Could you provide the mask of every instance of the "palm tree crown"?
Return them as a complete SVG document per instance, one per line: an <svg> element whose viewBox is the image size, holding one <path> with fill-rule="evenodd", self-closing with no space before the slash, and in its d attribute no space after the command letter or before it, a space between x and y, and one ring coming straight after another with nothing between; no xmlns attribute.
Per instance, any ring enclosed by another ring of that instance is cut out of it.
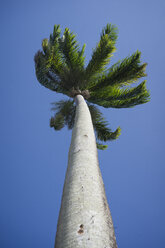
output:
<svg viewBox="0 0 165 248"><path fill-rule="evenodd" d="M104 141L117 139L121 130L119 126L116 131L112 132L99 109L94 104L108 108L126 108L145 103L149 101L149 93L146 87L146 80L132 88L132 84L137 82L142 77L146 77L145 70L147 64L140 61L141 54L138 50L130 56L116 63L109 68L107 68L111 58L116 49L115 46L118 31L115 25L108 24L103 29L98 43L87 66L85 66L85 58L84 54L85 48L85 43L81 50L75 36L68 28L66 28L62 37L61 33L60 26L56 24L49 39L44 39L42 43L42 51L38 51L35 56L35 66L37 79L42 85L58 93L62 93L72 98L79 94L83 95L87 102L91 115L96 135L98 141ZM53 108L56 112L55 116L50 119L50 126L59 131L66 124L70 130L73 127L76 107L73 98L65 101L61 101L54 104ZM107 146L97 143L98 148L105 149Z"/></svg>

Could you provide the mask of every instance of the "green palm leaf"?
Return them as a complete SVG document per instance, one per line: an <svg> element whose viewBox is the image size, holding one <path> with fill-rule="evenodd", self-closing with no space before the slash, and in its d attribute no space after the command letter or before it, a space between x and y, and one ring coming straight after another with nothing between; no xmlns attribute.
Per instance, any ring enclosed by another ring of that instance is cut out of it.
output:
<svg viewBox="0 0 165 248"><path fill-rule="evenodd" d="M54 127L55 130L60 130L64 127L65 123L64 116L60 113L55 113L57 114L53 117L51 117L50 122L50 127Z"/></svg>
<svg viewBox="0 0 165 248"><path fill-rule="evenodd" d="M101 150L105 150L109 147L106 145L104 145L98 142L96 144L98 149Z"/></svg>
<svg viewBox="0 0 165 248"><path fill-rule="evenodd" d="M85 60L84 54L85 48L85 43L83 46L81 50L80 49L79 45L76 39L76 35L75 35L67 28L66 28L63 36L59 41L60 50L62 54L66 64L69 69L66 71L65 72L65 76L64 74L63 81L65 86L68 90L74 87L78 87L82 86L84 80L84 76L85 68L84 70Z"/></svg>
<svg viewBox="0 0 165 248"><path fill-rule="evenodd" d="M53 33L51 34L50 35L50 39L49 40L51 45L53 46L54 45L54 41L55 43L59 38L60 40L61 34L61 32L60 25L54 25Z"/></svg>
<svg viewBox="0 0 165 248"><path fill-rule="evenodd" d="M50 125L51 127L55 127L53 125L53 119L54 117L55 125L60 127L61 126L64 127L65 125L69 128L67 129L72 129L74 124L75 113L76 109L74 102L74 101L69 100L67 101L61 100L63 101L60 101L52 104L55 106L51 108L53 109L51 110L56 111L56 112L55 116L51 118ZM58 115L62 116L64 121L64 125L62 126L61 123L61 119L57 119Z"/></svg>
<svg viewBox="0 0 165 248"><path fill-rule="evenodd" d="M85 47L85 43L84 45L82 49L83 50L80 50L79 45L75 38L76 36L67 28L66 28L63 36L59 41L61 50L64 57L69 68L73 70L73 69L75 70L80 69L80 70L84 69L84 63L85 59L84 55Z"/></svg>
<svg viewBox="0 0 165 248"><path fill-rule="evenodd" d="M56 74L52 73L47 65L47 61L43 52L39 51L38 51L35 56L34 61L35 59L36 75L38 80L41 84L47 88L48 88L54 91L62 93L64 92L64 90L61 84L61 80L60 79Z"/></svg>
<svg viewBox="0 0 165 248"><path fill-rule="evenodd" d="M46 62L46 67L50 69L49 70L58 75L58 77L62 77L62 76L67 69L67 67L65 61L61 52L60 49L59 41L61 32L59 24L54 26L53 34L50 35L50 39L44 39L42 42L42 46L45 57Z"/></svg>
<svg viewBox="0 0 165 248"><path fill-rule="evenodd" d="M106 108L127 108L134 107L134 106L146 103L150 100L149 99L150 94L147 92L145 93L141 93L143 94L138 95L138 97L133 97L128 99L122 100L117 100L105 101L107 100L98 101L97 104Z"/></svg>
<svg viewBox="0 0 165 248"><path fill-rule="evenodd" d="M115 48L115 44L117 37L117 29L114 25L108 24L102 31L101 38L98 44L93 52L91 59L86 69L86 79L89 80L94 77L100 73L101 73L106 69L106 65L109 63L111 56L112 58L113 52L117 49Z"/></svg>
<svg viewBox="0 0 165 248"><path fill-rule="evenodd" d="M105 107L122 108L131 107L136 105L145 103L149 101L149 97L150 95L146 87L146 81L145 79L142 83L135 87L127 88L129 87L124 88L120 88L115 86L108 86L104 88L101 88L100 91L98 91L91 93L91 96L89 100L90 102L95 103L101 106Z"/></svg>
<svg viewBox="0 0 165 248"><path fill-rule="evenodd" d="M108 122L103 118L102 114L96 106L87 104L88 105L90 112L93 124L96 134L97 139L101 141L115 140L116 139L119 137L121 129L119 127L114 133L108 126Z"/></svg>
<svg viewBox="0 0 165 248"><path fill-rule="evenodd" d="M141 64L140 61L141 53L138 51L131 55L131 56L124 59L120 62L120 61L113 65L107 72L107 73L98 78L98 80L93 87L90 88L91 91L96 91L107 86L115 86L113 85L119 86L123 86L134 83L135 82L140 78L146 76L146 75L145 71L147 63Z"/></svg>

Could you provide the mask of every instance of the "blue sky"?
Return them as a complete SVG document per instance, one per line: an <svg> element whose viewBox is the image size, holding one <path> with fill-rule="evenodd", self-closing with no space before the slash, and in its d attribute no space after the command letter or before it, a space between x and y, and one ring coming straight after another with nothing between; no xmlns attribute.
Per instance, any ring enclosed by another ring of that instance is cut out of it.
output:
<svg viewBox="0 0 165 248"><path fill-rule="evenodd" d="M147 86L151 93L151 102L131 109L101 109L113 129L121 125L122 134L118 140L109 144L109 148L105 151L99 151L99 160L108 200L113 218L117 240L118 248L153 248L157 247L164 248L165 217L164 213L165 205L164 193L165 185L165 162L164 141L165 137L164 130L165 121L164 112L165 71L164 66L164 48L165 4L164 0L115 1L109 0L86 0L82 1L76 0L64 1L52 0L42 1L7 0L0 3L0 13L1 37L0 41L1 53L0 65L1 69L0 97L1 115L0 142L1 140L0 155L1 160L0 167L0 247L5 248L15 247L20 248L44 248L53 247L65 173L67 164L67 156L72 133L65 128L60 132L56 132L48 126L51 115L51 103L65 97L52 92L41 86L37 81L35 74L33 56L41 47L42 38L47 38L52 31L54 24L60 24L62 29L68 27L76 34L80 44L86 43L86 61L89 61L92 50L98 41L101 30L109 22L117 25L119 30L119 36L117 44L117 51L112 60L112 64L138 50L142 51L142 61L148 63L147 72Z"/></svg>

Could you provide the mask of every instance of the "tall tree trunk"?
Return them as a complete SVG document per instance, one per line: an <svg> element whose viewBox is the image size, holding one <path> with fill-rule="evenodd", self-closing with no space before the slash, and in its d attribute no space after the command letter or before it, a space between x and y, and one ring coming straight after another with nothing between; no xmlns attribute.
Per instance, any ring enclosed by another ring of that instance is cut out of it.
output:
<svg viewBox="0 0 165 248"><path fill-rule="evenodd" d="M88 107L84 99L80 94L75 97L76 105L76 113L75 122L72 134L72 138L69 153L68 166L64 186L61 206L56 235L55 248L117 248L112 220L108 206L101 174L99 167L96 143L90 112L89 113Z"/></svg>

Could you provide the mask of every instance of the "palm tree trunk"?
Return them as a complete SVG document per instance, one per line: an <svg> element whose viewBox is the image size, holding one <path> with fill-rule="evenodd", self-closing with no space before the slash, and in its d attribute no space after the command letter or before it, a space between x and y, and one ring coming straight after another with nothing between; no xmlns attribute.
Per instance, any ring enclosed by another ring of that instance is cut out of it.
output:
<svg viewBox="0 0 165 248"><path fill-rule="evenodd" d="M56 235L55 248L117 248L112 220L108 206L101 174L99 167L95 136L89 110L83 96L79 95L75 96L76 106L76 113L75 122L72 134L72 139L69 152L68 166L64 186L61 206Z"/></svg>

